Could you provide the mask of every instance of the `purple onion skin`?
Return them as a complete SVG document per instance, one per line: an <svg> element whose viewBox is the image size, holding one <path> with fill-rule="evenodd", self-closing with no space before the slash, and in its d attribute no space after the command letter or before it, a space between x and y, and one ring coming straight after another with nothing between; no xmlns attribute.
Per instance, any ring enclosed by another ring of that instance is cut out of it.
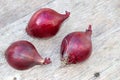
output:
<svg viewBox="0 0 120 80"><path fill-rule="evenodd" d="M19 41L17 41L11 44L7 49L5 53L5 57L10 66L18 70L25 70L30 68L36 65L48 64L51 63L50 58L47 58L43 59L38 53L36 49L33 44L27 41L23 40Z"/></svg>
<svg viewBox="0 0 120 80"><path fill-rule="evenodd" d="M26 29L26 31L28 34L28 35L39 38L48 38L53 36L56 35L63 21L69 17L70 13L71 12L66 11L66 14L61 14L52 9L48 8L43 8L39 10L35 13L33 15L30 20Z"/></svg>
<svg viewBox="0 0 120 80"><path fill-rule="evenodd" d="M91 56L92 49L91 34L92 36L91 24L85 32L73 32L67 35L63 40L61 46L61 52L60 50L61 54L61 60L66 64L74 64L82 62L89 58L90 54Z"/></svg>

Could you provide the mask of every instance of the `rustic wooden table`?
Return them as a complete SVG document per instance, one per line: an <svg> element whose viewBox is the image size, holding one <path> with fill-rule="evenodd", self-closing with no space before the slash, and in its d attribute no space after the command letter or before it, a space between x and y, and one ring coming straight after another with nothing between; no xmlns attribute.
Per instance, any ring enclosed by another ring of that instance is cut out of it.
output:
<svg viewBox="0 0 120 80"><path fill-rule="evenodd" d="M0 0L0 80L120 80L120 0L65 0L67 1L59 0L7 0ZM93 50L92 54L88 60L83 63L71 65L61 68L59 67L61 62L60 61L60 46L61 42L65 35L66 35L71 32L76 31L83 31L87 28L89 24L93 24L93 33L92 38L93 46ZM65 13L66 10L70 11L71 13L70 17L63 23L57 35L47 40L41 39L35 39L31 37L28 36L25 31L26 26L30 18L34 12L43 7L48 7L53 9L59 12L60 13ZM30 41L31 42L35 45L37 49L43 57L49 56L52 60L52 64L51 64L44 66L36 66L28 70L23 71L19 71L14 69L9 66L5 59L4 53L7 47L13 42L17 40L21 40L21 39Z"/></svg>

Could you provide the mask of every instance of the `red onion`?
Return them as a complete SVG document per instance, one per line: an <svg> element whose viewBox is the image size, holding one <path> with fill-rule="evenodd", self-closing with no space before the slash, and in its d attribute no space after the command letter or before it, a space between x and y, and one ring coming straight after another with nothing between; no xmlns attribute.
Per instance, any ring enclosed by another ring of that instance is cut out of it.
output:
<svg viewBox="0 0 120 80"><path fill-rule="evenodd" d="M91 33L92 35L91 24L85 32L73 32L67 35L63 40L61 46L61 60L66 64L74 64L85 61L90 55L92 50Z"/></svg>
<svg viewBox="0 0 120 80"><path fill-rule="evenodd" d="M32 16L32 18L30 20L26 29L27 33L31 36L41 38L51 37L55 35L58 31L60 27L60 26L64 20L68 18L70 14L71 13L66 11L66 14L61 14L49 8L43 8L39 10Z"/></svg>
<svg viewBox="0 0 120 80"><path fill-rule="evenodd" d="M39 55L37 51L33 45L33 44L30 43L30 42L23 40L19 41L17 41L11 44L6 51L5 54L6 59L9 64L14 68L20 70L24 70L32 67L36 65L48 64L51 63L50 58L46 58L44 59Z"/></svg>

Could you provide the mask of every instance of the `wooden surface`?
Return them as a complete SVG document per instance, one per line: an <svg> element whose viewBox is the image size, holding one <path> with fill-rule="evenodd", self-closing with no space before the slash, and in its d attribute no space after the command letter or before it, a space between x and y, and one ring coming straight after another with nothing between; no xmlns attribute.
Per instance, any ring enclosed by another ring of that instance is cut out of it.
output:
<svg viewBox="0 0 120 80"><path fill-rule="evenodd" d="M0 80L120 80L120 0L64 0L66 1L60 0L1 0L0 3ZM61 68L60 67L61 62L60 59L60 45L63 38L69 33L75 31L83 31L87 28L89 24L93 24L93 33L92 38L93 46L93 50L92 54L88 60L83 63L71 65ZM63 23L57 35L47 40L41 39L35 39L31 37L28 36L25 31L26 26L30 18L34 12L43 7L48 7L53 9L59 12L60 13L65 13L66 10L71 12L71 14L69 18ZM4 57L4 53L7 47L13 42L17 40L21 40L22 39L27 40L33 43L39 52L43 57L50 57L53 63L45 66L36 66L28 70L23 71L19 71L12 68L8 65ZM94 74L96 73L100 73L99 77L95 77Z"/></svg>

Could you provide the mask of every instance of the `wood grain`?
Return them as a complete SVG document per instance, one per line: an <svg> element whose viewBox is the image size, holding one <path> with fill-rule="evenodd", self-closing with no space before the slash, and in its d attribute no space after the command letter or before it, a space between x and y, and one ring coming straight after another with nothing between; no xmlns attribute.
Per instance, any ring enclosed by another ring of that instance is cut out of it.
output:
<svg viewBox="0 0 120 80"><path fill-rule="evenodd" d="M120 0L69 0L65 1L61 0L42 0L36 1L38 0L31 1L21 0L17 1L13 0L1 0L0 7L0 39L0 80L120 80L120 26ZM92 36L93 50L92 54L88 60L83 63L71 65L69 65L65 67L60 67L61 63L60 58L60 45L63 38L69 33L75 31L83 31L87 28L89 24L92 24L93 34ZM71 14L69 18L63 23L60 30L57 35L52 38L46 40L42 39L35 39L31 37L26 34L25 29L29 20L33 13L41 7L48 7L53 9L59 12L60 13L65 13L66 10L71 12ZM27 40L33 43L37 49L40 54L44 57L50 57L52 60L52 64L51 64L44 66L36 66L28 70L23 71L19 71L14 69L9 66L4 57L4 53L7 47L13 42L22 39ZM99 73L99 76L95 76L96 73Z"/></svg>
<svg viewBox="0 0 120 80"><path fill-rule="evenodd" d="M35 1L31 1L21 0L17 1L11 0L1 0L0 5L0 13L1 11L0 16L0 25L1 27L0 28L6 26L4 25L8 25L13 22L23 17L24 17L30 13L48 4L53 1L55 0L49 0Z"/></svg>

